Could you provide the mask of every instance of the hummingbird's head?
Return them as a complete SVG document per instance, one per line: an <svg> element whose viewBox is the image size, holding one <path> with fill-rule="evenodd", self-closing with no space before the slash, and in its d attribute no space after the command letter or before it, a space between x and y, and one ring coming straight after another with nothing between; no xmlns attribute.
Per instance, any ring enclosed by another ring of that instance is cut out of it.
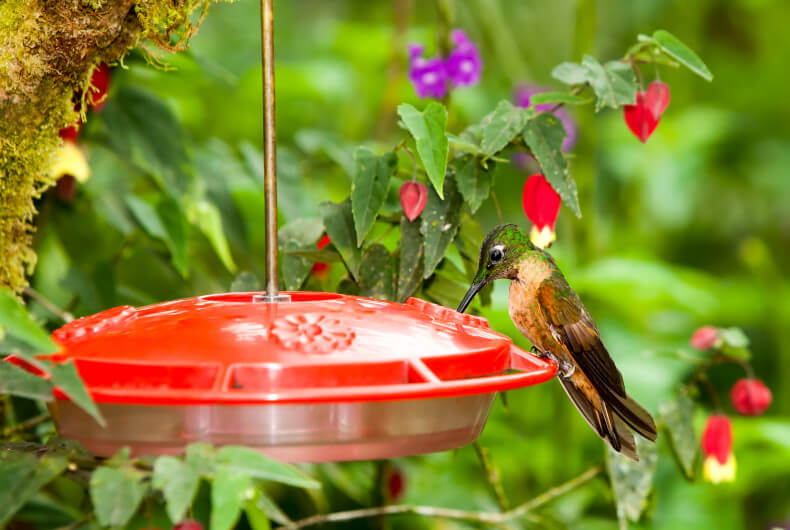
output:
<svg viewBox="0 0 790 530"><path fill-rule="evenodd" d="M516 279L518 272L518 265L525 252L536 249L527 236L519 227L513 224L499 225L489 232L483 242L480 253L478 269L471 286L464 297L458 308L458 312L463 312L478 292L489 283L497 279Z"/></svg>

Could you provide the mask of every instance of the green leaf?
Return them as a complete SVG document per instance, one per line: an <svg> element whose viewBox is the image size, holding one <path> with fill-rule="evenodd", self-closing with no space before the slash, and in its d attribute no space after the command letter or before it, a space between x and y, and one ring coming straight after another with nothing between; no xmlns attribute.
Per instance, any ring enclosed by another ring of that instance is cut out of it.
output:
<svg viewBox="0 0 790 530"><path fill-rule="evenodd" d="M231 292L247 292L260 291L263 289L261 283L256 275L251 271L246 270L242 271L233 279L229 288Z"/></svg>
<svg viewBox="0 0 790 530"><path fill-rule="evenodd" d="M363 255L360 270L360 294L363 296L387 300L391 300L394 296L394 268L393 261L388 250L383 245L375 244L367 248Z"/></svg>
<svg viewBox="0 0 790 530"><path fill-rule="evenodd" d="M244 509L249 523L252 530L270 530L271 526L267 514L266 506L262 501L263 493L259 488L255 488L253 497L246 500L244 505Z"/></svg>
<svg viewBox="0 0 790 530"><path fill-rule="evenodd" d="M734 327L728 328L718 328L718 337L721 344L721 350L724 355L742 361L749 361L751 358L751 353L749 349L750 340L740 328Z"/></svg>
<svg viewBox="0 0 790 530"><path fill-rule="evenodd" d="M424 263L423 278L427 279L431 276L439 263L444 257L444 253L455 237L459 226L462 198L456 189L456 185L453 179L448 179L445 191L447 195L443 201L433 189L429 189L426 207L421 215L421 232L424 237Z"/></svg>
<svg viewBox="0 0 790 530"><path fill-rule="evenodd" d="M355 280L359 278L359 269L361 257L361 251L357 245L351 207L350 198L341 203L324 202L320 206L321 214L326 231L335 247L341 255L346 266Z"/></svg>
<svg viewBox="0 0 790 530"><path fill-rule="evenodd" d="M87 392L72 360L68 360L65 362L52 364L50 370L51 382L67 395L71 401L85 411L92 417L103 427L107 424L92 399Z"/></svg>
<svg viewBox="0 0 790 530"><path fill-rule="evenodd" d="M156 209L143 199L133 195L129 195L125 197L126 203L132 214L148 235L163 242L170 252L173 265L182 277L187 277L186 236L185 219L177 202L171 199L163 200Z"/></svg>
<svg viewBox="0 0 790 530"><path fill-rule="evenodd" d="M231 254L228 242L223 230L221 215L217 207L212 203L205 200L198 200L191 204L190 216L195 224L208 239L220 260L228 271L232 273L236 272L237 268Z"/></svg>
<svg viewBox="0 0 790 530"><path fill-rule="evenodd" d="M39 460L31 453L10 449L2 448L0 452L0 528L7 523L15 513L37 494L39 490L64 471L69 463L65 457L44 454Z"/></svg>
<svg viewBox="0 0 790 530"><path fill-rule="evenodd" d="M566 160L562 152L562 146L566 133L562 121L553 114L544 112L539 114L527 123L523 133L524 140L536 157L547 180L566 204L577 217L581 216L576 185L574 181L569 174Z"/></svg>
<svg viewBox="0 0 790 530"><path fill-rule="evenodd" d="M156 209L164 226L167 236L165 242L171 254L171 261L174 267L183 278L187 278L189 271L187 252L187 239L189 227L186 215L179 202L168 196L164 196L158 203Z"/></svg>
<svg viewBox="0 0 790 530"><path fill-rule="evenodd" d="M245 474L255 478L269 480L303 488L320 488L320 483L302 473L292 466L272 459L255 450L239 446L226 446L217 451L218 465L223 468L238 474Z"/></svg>
<svg viewBox="0 0 790 530"><path fill-rule="evenodd" d="M146 487L142 481L143 477L141 473L129 468L118 469L107 467L100 467L93 472L90 481L90 495L98 521L101 526L124 526L135 513L145 494Z"/></svg>
<svg viewBox="0 0 790 530"><path fill-rule="evenodd" d="M214 473L216 466L216 461L217 457L215 448L209 444L200 442L187 445L186 452L185 461L187 465L195 469L199 476L208 477Z"/></svg>
<svg viewBox="0 0 790 530"><path fill-rule="evenodd" d="M35 348L39 354L47 354L56 352L59 348L51 339L48 333L31 318L21 301L17 298L11 290L4 286L0 286L0 326L9 336L25 342Z"/></svg>
<svg viewBox="0 0 790 530"><path fill-rule="evenodd" d="M530 96L530 103L535 105L544 104L556 104L579 105L590 103L592 99L588 97L584 97L564 92L542 92Z"/></svg>
<svg viewBox="0 0 790 530"><path fill-rule="evenodd" d="M653 38L663 52L676 60L707 81L712 81L713 75L705 64L698 55L682 42L670 33L664 30L656 30L653 34Z"/></svg>
<svg viewBox="0 0 790 530"><path fill-rule="evenodd" d="M8 362L0 361L0 393L14 395L31 399L37 399L45 401L51 401L53 397L52 393L53 387L49 380L44 379Z"/></svg>
<svg viewBox="0 0 790 530"><path fill-rule="evenodd" d="M587 69L583 66L577 63L569 62L563 62L556 66L551 73L552 77L568 85L575 85L587 82Z"/></svg>
<svg viewBox="0 0 790 530"><path fill-rule="evenodd" d="M605 107L617 108L622 105L634 104L636 99L636 92L637 88L632 76L627 75L618 65L617 61L608 63L606 67L602 66L597 59L589 55L585 55L582 63L587 70L587 78L597 97L596 112Z"/></svg>
<svg viewBox="0 0 790 530"><path fill-rule="evenodd" d="M351 191L352 211L357 237L357 244L360 248L374 222L378 212L383 204L388 192L390 180L397 168L397 157L392 153L387 153L378 158L368 147L359 147L354 155L355 165Z"/></svg>
<svg viewBox="0 0 790 530"><path fill-rule="evenodd" d="M734 348L747 348L750 343L748 337L740 328L734 327L722 328L717 329L719 337L725 345Z"/></svg>
<svg viewBox="0 0 790 530"><path fill-rule="evenodd" d="M180 198L188 187L191 177L186 171L191 166L185 145L183 132L178 121L165 103L154 95L125 85L120 87L107 102L101 113L96 114L105 124L110 146L119 156L128 160L144 171L155 177L161 188L174 198Z"/></svg>
<svg viewBox="0 0 790 530"><path fill-rule="evenodd" d="M397 300L403 302L415 292L421 283L423 274L423 239L420 229L421 220L410 221L403 215L400 225L400 233L401 237L398 281L397 290Z"/></svg>
<svg viewBox="0 0 790 530"><path fill-rule="evenodd" d="M610 478L617 507L618 518L622 521L629 520L634 522L638 520L647 504L648 497L652 489L657 459L656 445L637 436L635 440L640 460L635 462L624 456L615 452L607 445L606 467Z"/></svg>
<svg viewBox="0 0 790 530"><path fill-rule="evenodd" d="M445 132L447 121L447 111L444 106L436 102L432 102L427 105L422 113L409 104L399 104L397 111L407 129L415 140L417 151L430 180L440 197L443 197L443 186L446 170L449 145Z"/></svg>
<svg viewBox="0 0 790 530"><path fill-rule="evenodd" d="M466 135L467 137L458 136L448 133L447 136L450 145L454 150L480 156L486 155L484 153L476 141Z"/></svg>
<svg viewBox="0 0 790 530"><path fill-rule="evenodd" d="M291 523L291 520L269 496L267 496L265 492L260 489L256 490L257 495L255 501L258 506L267 516L271 520L281 525L287 525Z"/></svg>
<svg viewBox="0 0 790 530"><path fill-rule="evenodd" d="M494 168L484 169L478 159L471 155L466 155L457 162L458 166L456 177L458 188L469 206L472 213L476 212L482 204L484 200L489 197Z"/></svg>
<svg viewBox="0 0 790 530"><path fill-rule="evenodd" d="M696 406L693 400L685 394L680 394L676 400L663 403L660 408L660 417L666 429L673 452L679 467L687 479L693 480L695 476L699 443L694 430L694 414Z"/></svg>
<svg viewBox="0 0 790 530"><path fill-rule="evenodd" d="M161 456L155 461L152 482L154 488L162 491L166 504L167 515L174 524L182 521L196 494L200 478L199 470L193 465L171 456Z"/></svg>
<svg viewBox="0 0 790 530"><path fill-rule="evenodd" d="M210 526L211 530L228 530L234 527L240 516L243 506L252 493L252 481L250 476L231 469L220 469L214 478L211 490L211 507Z"/></svg>
<svg viewBox="0 0 790 530"><path fill-rule="evenodd" d="M485 155L491 156L503 149L512 140L520 133L534 112L530 109L516 108L509 100L501 100L493 111L481 121L481 131L482 137L480 147Z"/></svg>
<svg viewBox="0 0 790 530"><path fill-rule="evenodd" d="M310 246L312 251L316 249L315 245L324 231L324 225L320 218L302 218L291 221L278 230L278 237L280 248L283 251L280 258L280 273L286 290L298 290L310 272L313 261L304 256L296 255L287 252L293 250L299 250Z"/></svg>

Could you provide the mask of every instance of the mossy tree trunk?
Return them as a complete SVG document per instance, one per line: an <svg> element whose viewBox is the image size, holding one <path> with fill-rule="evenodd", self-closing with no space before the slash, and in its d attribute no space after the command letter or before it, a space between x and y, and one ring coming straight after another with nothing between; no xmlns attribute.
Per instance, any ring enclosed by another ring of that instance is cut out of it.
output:
<svg viewBox="0 0 790 530"><path fill-rule="evenodd" d="M47 172L60 141L58 130L76 123L78 116L75 105L86 92L92 70L100 62L112 63L120 60L131 49L143 43L170 51L183 49L205 14L210 0L4 0L0 5L0 159L0 284L20 292L35 265L36 257L31 246L35 211L33 200L54 183Z"/></svg>

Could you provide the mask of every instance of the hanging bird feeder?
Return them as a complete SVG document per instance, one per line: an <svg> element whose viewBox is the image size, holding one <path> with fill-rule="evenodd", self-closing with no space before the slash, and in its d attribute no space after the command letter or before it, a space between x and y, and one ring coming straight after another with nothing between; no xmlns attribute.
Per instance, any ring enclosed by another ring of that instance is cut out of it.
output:
<svg viewBox="0 0 790 530"><path fill-rule="evenodd" d="M216 294L136 308L126 305L70 322L52 334L62 350L49 358L58 363L72 360L107 423L103 428L57 390L52 412L60 434L76 439L95 454L110 455L125 445L142 454L179 453L188 443L239 444L257 448L275 458L296 463L384 458L446 450L473 442L481 432L496 392L545 382L556 374L556 364L519 350L508 337L491 330L485 320L413 298L404 304L330 293L296 292L282 293L278 290L273 27L271 0L261 0L266 216L266 292Z"/></svg>

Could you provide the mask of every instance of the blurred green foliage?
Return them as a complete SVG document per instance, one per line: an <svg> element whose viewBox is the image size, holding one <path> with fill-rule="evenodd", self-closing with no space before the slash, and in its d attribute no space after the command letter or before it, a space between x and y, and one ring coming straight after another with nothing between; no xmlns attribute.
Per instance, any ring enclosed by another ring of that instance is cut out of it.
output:
<svg viewBox="0 0 790 530"><path fill-rule="evenodd" d="M636 35L664 27L699 52L716 77L708 84L682 70L660 67L660 77L672 87L672 101L654 135L643 145L626 129L621 111L572 109L581 129L569 168L578 185L582 219L563 206L552 252L593 315L631 393L653 413L675 393L694 368L676 352L688 350L688 338L699 325L741 326L751 338L754 370L774 393L774 403L763 418L733 418L738 475L735 484L688 483L669 458L658 458L650 516L632 528L759 528L790 518L790 391L783 383L790 375L790 180L784 177L790 161L790 105L784 83L790 58L790 5L777 0L681 1L575 0L537 1L475 0L456 2L456 27L463 27L484 53L483 79L479 86L455 91L449 102L448 131L457 133L486 114L522 81L563 89L549 77L554 65L590 54L604 61L620 57ZM228 289L240 270L263 279L264 248L261 143L261 81L257 1L214 5L187 53L163 58L173 71L155 70L135 52L113 74L111 96L103 112L90 116L81 137L93 174L68 205L50 192L40 201L36 245L40 261L31 285L55 304L79 316L125 303L136 305ZM357 144L388 151L406 136L397 126L396 106L404 101L423 109L406 78L406 41L436 44L437 19L433 2L278 1L275 21L280 225L299 218L321 218L320 203L348 197ZM570 405L558 384L548 384L508 393L506 407L497 402L481 439L501 473L510 502L516 504L603 461L604 446ZM404 502L496 511L498 507L471 447L457 451L395 460L405 476ZM274 490L272 496L291 517L374 504L375 463L308 466L326 487L308 494ZM521 522L526 527L600 529L617 527L611 490L599 479L539 511L540 523ZM526 226L519 198L526 174L499 163L493 186L504 220ZM491 308L479 308L495 328L528 348L506 313L506 284L494 286ZM391 520L392 528L467 528L467 524L400 516ZM723 398L743 369L731 365L714 367L710 376ZM494 202L487 199L475 215L484 231L500 222ZM45 307L32 300L28 306L52 327L60 323ZM695 420L698 433L712 404L704 393ZM330 263L330 285L345 275L341 263ZM462 295L440 285L433 287L451 303ZM382 208L398 211L397 194L391 189ZM666 435L657 442L660 455L671 452ZM305 288L321 289L324 284L310 276ZM384 235L385 227L375 222L370 233Z"/></svg>

